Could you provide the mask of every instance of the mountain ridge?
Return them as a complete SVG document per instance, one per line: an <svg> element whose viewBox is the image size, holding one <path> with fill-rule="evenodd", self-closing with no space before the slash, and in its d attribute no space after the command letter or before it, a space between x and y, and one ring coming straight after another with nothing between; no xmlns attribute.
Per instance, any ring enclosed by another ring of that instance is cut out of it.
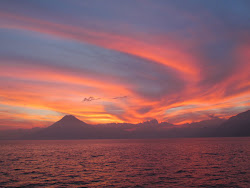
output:
<svg viewBox="0 0 250 188"><path fill-rule="evenodd" d="M160 123L155 119L136 124L126 123L118 123L90 125L80 120L72 115L66 115L56 122L45 128L33 129L25 131L25 130L0 132L0 139L70 139L95 139L104 138L108 139L125 138L162 138L185 137L214 137L237 136L250 136L250 110L249 110L231 117L227 120L218 118L215 118L208 120L186 124L179 126L166 122L162 122Z"/></svg>

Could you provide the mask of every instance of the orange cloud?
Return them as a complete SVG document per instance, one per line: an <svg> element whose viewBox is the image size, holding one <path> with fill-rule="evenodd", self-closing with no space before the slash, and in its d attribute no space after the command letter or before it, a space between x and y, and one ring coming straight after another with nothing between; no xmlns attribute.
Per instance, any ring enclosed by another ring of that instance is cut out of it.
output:
<svg viewBox="0 0 250 188"><path fill-rule="evenodd" d="M72 39L74 40L92 44L106 48L125 53L157 63L159 63L169 67L175 70L181 74L179 76L183 77L192 81L199 79L200 75L199 69L197 64L195 64L195 60L192 56L177 49L173 49L170 44L162 46L156 45L139 40L137 40L131 36L127 36L111 33L99 31L91 29L87 29L82 27L76 27L49 22L45 21L7 13L0 12L0 17L8 20L9 22L5 24L0 25L1 28L23 29L51 35L68 39Z"/></svg>
<svg viewBox="0 0 250 188"><path fill-rule="evenodd" d="M76 71L68 70L62 67L44 66L32 62L17 60L17 62L13 62L9 60L1 60L0 78L1 92L0 91L1 104L7 105L7 112L2 112L3 119L9 119L14 124L16 119L23 120L28 120L31 122L54 121L64 114L72 114L89 123L125 122L131 122L135 123L151 118L156 118L160 121L164 121L170 119L174 123L184 123L207 118L206 113L214 113L214 115L221 117L227 117L233 113L224 111L225 109L238 107L247 108L250 106L250 86L249 45L243 45L237 48L235 56L238 64L230 76L226 77L222 80L210 85L201 84L205 76L200 74L207 71L202 65L202 60L190 54L183 49L177 49L182 44L174 44L178 47L173 48L173 41L169 41L162 37L166 44L157 44L144 40L137 39L136 37L139 33L129 36L101 31L88 28L65 25L54 23L32 18L0 12L0 18L7 21L0 24L0 28L5 28L27 30L50 35L65 39L75 40L79 42L92 44L98 46L131 55L136 58L146 59L148 63L157 63L165 66L169 68L182 79L185 84L181 91L173 93L164 93L164 96L159 99L150 99L139 94L130 88L139 86L134 83L118 83L117 77L106 74L100 74L88 73L81 75ZM25 113L19 113L12 109L14 105L23 108L28 107L32 109L42 109L59 113L53 116L48 120L40 115L31 115L29 112ZM82 103L82 99L93 95L95 92L102 100L89 103ZM124 96L132 96L124 101L120 100L111 100L121 93ZM158 78L153 78L148 75L144 77L153 80ZM195 114L192 118L190 114ZM16 66L9 66L13 64Z"/></svg>

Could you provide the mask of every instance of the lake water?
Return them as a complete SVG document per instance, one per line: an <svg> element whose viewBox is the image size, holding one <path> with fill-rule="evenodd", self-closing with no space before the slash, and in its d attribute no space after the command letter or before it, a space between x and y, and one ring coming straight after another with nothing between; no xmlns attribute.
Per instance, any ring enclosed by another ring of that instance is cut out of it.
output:
<svg viewBox="0 0 250 188"><path fill-rule="evenodd" d="M246 138L205 138L146 140L84 140L42 141L0 141L0 187L38 187L42 186L49 187L246 187L250 188L250 137Z"/></svg>

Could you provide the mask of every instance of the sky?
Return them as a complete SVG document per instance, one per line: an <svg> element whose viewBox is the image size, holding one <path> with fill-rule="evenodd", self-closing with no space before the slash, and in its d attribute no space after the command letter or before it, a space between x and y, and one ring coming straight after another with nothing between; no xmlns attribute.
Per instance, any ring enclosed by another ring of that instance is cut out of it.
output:
<svg viewBox="0 0 250 188"><path fill-rule="evenodd" d="M185 1L181 0L107 0L103 1L95 0L0 0L0 128L27 128L47 126L67 114L71 114L88 123L95 124L99 123L122 122L137 123L156 118L159 122L165 121L176 124L180 124L208 119L215 117L225 118L250 109L250 0L212 0L208 1L194 0Z"/></svg>

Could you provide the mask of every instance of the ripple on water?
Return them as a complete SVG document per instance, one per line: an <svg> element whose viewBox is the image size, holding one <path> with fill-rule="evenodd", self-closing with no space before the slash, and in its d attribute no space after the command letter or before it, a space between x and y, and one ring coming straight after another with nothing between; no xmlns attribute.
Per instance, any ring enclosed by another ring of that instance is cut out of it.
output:
<svg viewBox="0 0 250 188"><path fill-rule="evenodd" d="M185 187L250 187L249 177L250 171L250 138L231 138L219 139L213 138L207 139L182 139L148 140L108 140L102 143L102 140L50 141L12 141L8 145L4 145L4 141L0 141L0 145L1 149L0 154L0 187L37 187L41 186L50 187Z"/></svg>

